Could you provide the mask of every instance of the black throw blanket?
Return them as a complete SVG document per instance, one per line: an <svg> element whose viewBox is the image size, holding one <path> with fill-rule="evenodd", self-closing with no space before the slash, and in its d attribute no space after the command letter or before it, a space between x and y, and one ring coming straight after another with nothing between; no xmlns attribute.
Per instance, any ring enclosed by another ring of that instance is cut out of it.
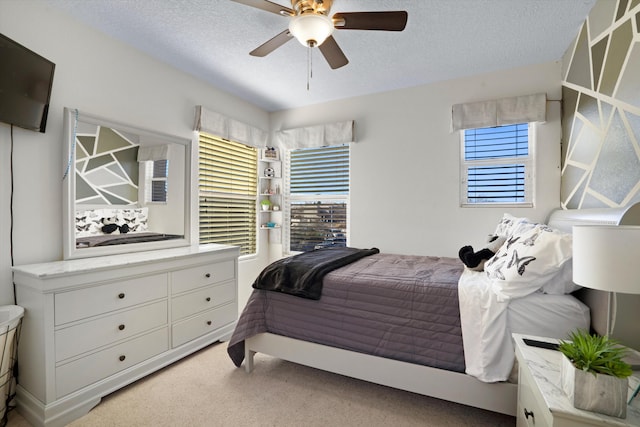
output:
<svg viewBox="0 0 640 427"><path fill-rule="evenodd" d="M366 249L360 249L348 247L337 247L318 249L275 261L264 269L253 284L253 288L281 292L305 298L317 300L321 298L322 287L322 279L328 273L336 269L356 261L367 256L379 253L378 248Z"/></svg>

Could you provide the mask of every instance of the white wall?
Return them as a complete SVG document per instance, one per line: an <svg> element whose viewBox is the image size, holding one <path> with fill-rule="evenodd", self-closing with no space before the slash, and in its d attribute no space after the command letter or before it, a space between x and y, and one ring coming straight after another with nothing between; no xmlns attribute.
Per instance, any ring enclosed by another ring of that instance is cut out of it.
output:
<svg viewBox="0 0 640 427"><path fill-rule="evenodd" d="M544 92L550 100L560 100L560 63L545 64L351 99L270 114L272 130L276 130L350 119L356 122L356 143L352 145L350 246L377 247L383 252L457 257L459 248L467 244L482 245L505 211L534 220L544 221L551 210L559 206L560 165L560 102L548 102L549 111L547 123L539 126L539 139L537 149L537 194L535 208L460 208L459 203L459 134L450 132L450 110L452 104Z"/></svg>
<svg viewBox="0 0 640 427"><path fill-rule="evenodd" d="M92 30L36 0L29 1L0 1L0 32L54 62L56 66L47 131L43 134L14 128L14 216L13 251L16 265L54 261L62 258L62 176L66 163L63 159L62 139L63 107L70 107L111 120L184 138L193 138L194 106L199 104L263 129L268 130L268 113L136 51L111 38ZM11 279L9 234L10 224L10 126L0 123L0 304L14 303ZM262 250L260 258L241 263L240 285L248 288L267 258L266 250Z"/></svg>

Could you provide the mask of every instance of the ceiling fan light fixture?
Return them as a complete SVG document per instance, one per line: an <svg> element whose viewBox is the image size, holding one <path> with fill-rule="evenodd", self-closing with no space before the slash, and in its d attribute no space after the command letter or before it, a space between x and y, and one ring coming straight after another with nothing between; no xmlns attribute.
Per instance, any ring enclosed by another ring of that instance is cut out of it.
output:
<svg viewBox="0 0 640 427"><path fill-rule="evenodd" d="M327 16L320 14L302 14L292 18L289 25L289 31L303 46L308 47L319 46L333 33L334 29L332 20Z"/></svg>

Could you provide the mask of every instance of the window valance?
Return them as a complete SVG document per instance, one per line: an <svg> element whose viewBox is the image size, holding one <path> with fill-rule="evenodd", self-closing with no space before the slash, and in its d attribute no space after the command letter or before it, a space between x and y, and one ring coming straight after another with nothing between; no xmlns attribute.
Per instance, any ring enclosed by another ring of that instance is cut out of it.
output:
<svg viewBox="0 0 640 427"><path fill-rule="evenodd" d="M202 131L227 140L238 142L257 147L262 147L266 146L268 133L258 128L228 117L200 106L196 106L196 113L194 130L198 131Z"/></svg>
<svg viewBox="0 0 640 427"><path fill-rule="evenodd" d="M137 158L138 162L164 160L168 160L169 158L170 145L165 144L163 145L150 145L140 146L138 149L138 154Z"/></svg>
<svg viewBox="0 0 640 427"><path fill-rule="evenodd" d="M537 94L470 103L456 104L452 106L452 131L456 131L464 129L487 127L492 127L511 124L537 122L542 122L546 120L546 93Z"/></svg>
<svg viewBox="0 0 640 427"><path fill-rule="evenodd" d="M354 120L327 124L276 131L274 137L274 145L287 149L309 148L336 145L354 141Z"/></svg>

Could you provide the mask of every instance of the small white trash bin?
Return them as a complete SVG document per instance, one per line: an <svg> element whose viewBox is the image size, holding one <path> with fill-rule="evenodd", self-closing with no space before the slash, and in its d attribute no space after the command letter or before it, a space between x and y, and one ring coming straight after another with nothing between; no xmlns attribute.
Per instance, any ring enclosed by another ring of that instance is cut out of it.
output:
<svg viewBox="0 0 640 427"><path fill-rule="evenodd" d="M22 320L24 313L24 308L15 305L0 306L0 403L1 425L6 426L8 415L7 406L14 392L15 386L15 379L13 373L14 367L17 357L17 349L20 333Z"/></svg>

